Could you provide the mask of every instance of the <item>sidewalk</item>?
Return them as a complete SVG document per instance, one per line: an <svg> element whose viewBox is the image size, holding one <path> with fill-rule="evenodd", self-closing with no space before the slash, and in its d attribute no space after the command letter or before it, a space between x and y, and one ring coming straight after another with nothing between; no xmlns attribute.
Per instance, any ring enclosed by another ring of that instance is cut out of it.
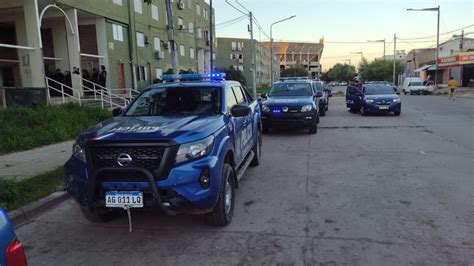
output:
<svg viewBox="0 0 474 266"><path fill-rule="evenodd" d="M72 146L75 141L68 141L48 146L46 146L26 151L13 153L0 156L0 177L2 177L18 181L42 174L62 166L71 155Z"/></svg>
<svg viewBox="0 0 474 266"><path fill-rule="evenodd" d="M474 99L474 88L472 87L458 87L460 88L456 89L456 97L459 98L463 98ZM450 91L448 87L444 87L435 90L434 93L444 93L449 94Z"/></svg>

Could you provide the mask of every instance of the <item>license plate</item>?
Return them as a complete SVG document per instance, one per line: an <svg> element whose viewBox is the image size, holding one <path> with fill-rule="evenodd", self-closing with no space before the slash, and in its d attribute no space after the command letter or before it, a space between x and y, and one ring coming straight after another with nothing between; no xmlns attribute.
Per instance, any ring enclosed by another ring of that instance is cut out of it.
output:
<svg viewBox="0 0 474 266"><path fill-rule="evenodd" d="M389 108L389 106L379 106L379 109L382 110L388 110Z"/></svg>
<svg viewBox="0 0 474 266"><path fill-rule="evenodd" d="M130 208L142 208L143 206L143 193L138 191L109 191L105 193L106 203L106 207L121 208L129 207Z"/></svg>

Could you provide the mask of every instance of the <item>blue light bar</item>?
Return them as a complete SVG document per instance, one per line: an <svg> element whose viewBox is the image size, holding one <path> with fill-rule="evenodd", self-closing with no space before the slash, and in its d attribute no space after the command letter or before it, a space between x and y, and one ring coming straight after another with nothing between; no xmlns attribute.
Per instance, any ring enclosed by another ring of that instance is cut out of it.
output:
<svg viewBox="0 0 474 266"><path fill-rule="evenodd" d="M210 73L208 74L179 74L181 75L166 74L162 75L162 79L166 81L183 80L224 80L226 76L226 73Z"/></svg>

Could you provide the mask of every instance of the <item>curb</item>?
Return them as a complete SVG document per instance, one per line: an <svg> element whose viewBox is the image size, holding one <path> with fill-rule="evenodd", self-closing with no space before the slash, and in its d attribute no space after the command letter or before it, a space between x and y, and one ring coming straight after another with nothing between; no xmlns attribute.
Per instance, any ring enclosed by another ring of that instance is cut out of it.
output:
<svg viewBox="0 0 474 266"><path fill-rule="evenodd" d="M48 196L26 205L16 210L9 212L8 214L12 222L16 227L21 225L32 220L36 217L68 199L69 199L69 194L64 191L59 192L55 192Z"/></svg>

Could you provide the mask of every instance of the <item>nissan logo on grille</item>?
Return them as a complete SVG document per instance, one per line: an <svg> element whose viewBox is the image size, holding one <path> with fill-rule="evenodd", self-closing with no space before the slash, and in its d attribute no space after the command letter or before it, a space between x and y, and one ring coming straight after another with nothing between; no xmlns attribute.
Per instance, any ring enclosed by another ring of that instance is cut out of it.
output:
<svg viewBox="0 0 474 266"><path fill-rule="evenodd" d="M117 157L117 161L118 165L123 167L128 165L133 161L132 157L129 154L123 153Z"/></svg>

